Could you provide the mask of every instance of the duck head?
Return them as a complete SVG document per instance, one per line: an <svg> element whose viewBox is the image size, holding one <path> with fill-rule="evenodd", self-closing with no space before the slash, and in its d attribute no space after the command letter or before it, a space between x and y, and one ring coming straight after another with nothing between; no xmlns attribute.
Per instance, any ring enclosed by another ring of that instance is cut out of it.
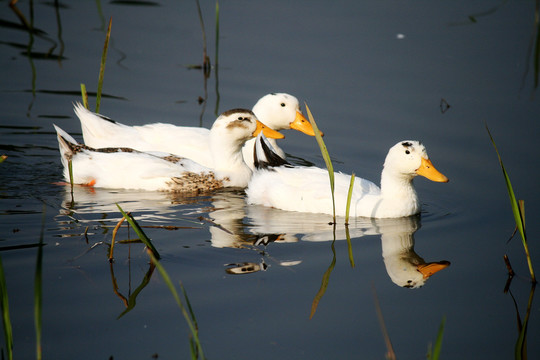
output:
<svg viewBox="0 0 540 360"><path fill-rule="evenodd" d="M314 130L309 121L305 118L300 109L299 103L297 98L291 95L284 93L271 93L263 97L257 102L253 108L253 111L260 120L262 122L271 128L277 130L294 129L311 136L315 136Z"/></svg>
<svg viewBox="0 0 540 360"><path fill-rule="evenodd" d="M229 139L234 140L241 144L262 132L266 137L276 139L284 138L284 135L272 129L260 122L253 112L248 109L233 109L223 112L215 121L211 129L211 134L221 134Z"/></svg>
<svg viewBox="0 0 540 360"><path fill-rule="evenodd" d="M412 178L418 175L424 176L430 180L437 182L448 182L449 180L446 176L439 172L433 165L427 154L425 147L419 141L409 140L398 142L390 149L386 158L384 166L385 170L393 170L393 172L398 173L405 177Z"/></svg>

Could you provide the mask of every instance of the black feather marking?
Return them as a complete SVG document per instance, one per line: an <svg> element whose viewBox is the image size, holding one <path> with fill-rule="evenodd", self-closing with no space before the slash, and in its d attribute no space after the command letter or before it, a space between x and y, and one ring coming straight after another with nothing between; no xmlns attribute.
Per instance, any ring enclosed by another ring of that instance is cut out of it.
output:
<svg viewBox="0 0 540 360"><path fill-rule="evenodd" d="M106 116L99 114L95 113L95 115L96 115L102 119L105 120L114 124L118 124L118 122Z"/></svg>
<svg viewBox="0 0 540 360"><path fill-rule="evenodd" d="M265 156L267 160L265 161L257 157L256 144L254 147L254 164L256 169L267 169L270 167L287 166L291 166L291 164L274 152L268 147L265 141L261 138L257 139L260 143L264 152Z"/></svg>
<svg viewBox="0 0 540 360"><path fill-rule="evenodd" d="M412 143L408 142L402 142L402 146L407 147L413 146L412 145Z"/></svg>

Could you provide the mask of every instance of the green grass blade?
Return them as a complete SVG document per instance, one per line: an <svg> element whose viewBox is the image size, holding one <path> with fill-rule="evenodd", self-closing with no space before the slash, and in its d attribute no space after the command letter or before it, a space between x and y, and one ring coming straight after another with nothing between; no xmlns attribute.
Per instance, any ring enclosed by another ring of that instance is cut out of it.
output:
<svg viewBox="0 0 540 360"><path fill-rule="evenodd" d="M526 255L527 260L532 281L536 282L535 276L529 251L526 237L524 215L522 212L514 193L512 185L508 174L503 164L502 159L492 136L486 123L486 129L488 133L497 155L505 180L510 200L512 210L517 227L522 239L522 241Z"/></svg>
<svg viewBox="0 0 540 360"><path fill-rule="evenodd" d="M135 220L130 214L125 213L118 203L116 203L117 206L120 211L124 217L132 227L139 237L139 238L147 247L151 252L156 259L160 259L160 256L157 250L153 245L151 241L147 236L142 229Z"/></svg>
<svg viewBox="0 0 540 360"><path fill-rule="evenodd" d="M149 270L148 270L140 284L132 293L129 297L128 302L127 300L128 305L126 309L116 318L119 319L132 310L136 305L136 301L137 297L142 290L149 284L150 280L155 268L155 264L151 261Z"/></svg>
<svg viewBox="0 0 540 360"><path fill-rule="evenodd" d="M36 264L35 276L34 283L34 315L36 338L36 360L42 360L42 298L42 281L43 245L43 241L45 222L45 211L46 209L44 204L43 209L42 225L38 249Z"/></svg>
<svg viewBox="0 0 540 360"><path fill-rule="evenodd" d="M112 18L111 16L109 23L105 41L101 60L100 71L98 81L98 85L96 99L96 113L99 113L101 98L103 83L106 62L110 37L112 22Z"/></svg>
<svg viewBox="0 0 540 360"><path fill-rule="evenodd" d="M220 2L216 1L216 16L215 20L216 24L215 43L215 58L214 62L215 86L216 100L214 113L217 117L219 114L220 95L219 88L219 69L218 62L220 30L219 25L219 3Z"/></svg>
<svg viewBox="0 0 540 360"><path fill-rule="evenodd" d="M396 356L391 341L389 334L386 327L382 311L376 290L374 284L372 284L372 292L374 300L376 312L379 322L379 323L387 349L385 356L386 359L396 360Z"/></svg>
<svg viewBox="0 0 540 360"><path fill-rule="evenodd" d="M345 224L348 225L349 223L350 204L351 202L353 187L354 187L355 175L356 174L352 173L349 187L347 200L346 207L346 211Z"/></svg>
<svg viewBox="0 0 540 360"><path fill-rule="evenodd" d="M84 83L82 83L80 84L81 90L81 94L83 105L87 110L89 108L88 103L88 94Z"/></svg>
<svg viewBox="0 0 540 360"><path fill-rule="evenodd" d="M195 343L197 347L198 353L201 359L205 359L202 347L198 335L198 331L190 315L181 301L180 297L168 274L159 261L151 252L150 254L152 260L167 286L171 292L176 302L180 308L183 315L189 327Z"/></svg>
<svg viewBox="0 0 540 360"><path fill-rule="evenodd" d="M526 341L528 324L529 319L532 306L535 289L536 284L533 282L530 292L528 302L527 311L521 327L519 330L519 334L518 339L515 346L515 359L521 360L522 359L527 359ZM519 319L519 313L518 315L518 321Z"/></svg>
<svg viewBox="0 0 540 360"><path fill-rule="evenodd" d="M335 187L334 174L333 166L327 149L317 125L307 104L305 103L306 108L309 120L314 130L315 136L320 149L327 168L329 175L331 191L332 198L333 212L333 222L336 223L336 219L334 191Z"/></svg>
<svg viewBox="0 0 540 360"><path fill-rule="evenodd" d="M330 276L334 268L336 263L335 240L335 238L332 242L331 247L333 255L333 258L328 268L323 275L320 288L313 300L311 309L310 320L314 315L317 309L318 305L320 301L324 295L328 286ZM335 233L335 223L334 225L334 235Z"/></svg>
<svg viewBox="0 0 540 360"><path fill-rule="evenodd" d="M352 268L356 267L355 266L355 264L353 254L352 246L349 229L348 225L345 225L346 237L347 240L348 254L351 267Z"/></svg>
<svg viewBox="0 0 540 360"><path fill-rule="evenodd" d="M215 15L216 13L215 22L216 29L215 38L215 59L214 64L217 68L218 63L219 43L219 36L220 32L219 25L219 3L220 2L216 1L216 10Z"/></svg>
<svg viewBox="0 0 540 360"><path fill-rule="evenodd" d="M188 297L184 287L183 287L182 283L180 283L180 287L184 297L184 299L186 302L187 308L189 311L190 316L193 322L195 329L199 330L198 329L198 325L196 320L195 315Z"/></svg>
<svg viewBox="0 0 540 360"><path fill-rule="evenodd" d="M4 273L2 262L0 256L0 304L2 312L2 317L4 330L5 344L7 351L7 359L12 360L13 358L13 335L11 322L10 318L9 307L8 295L7 290L7 285Z"/></svg>
<svg viewBox="0 0 540 360"><path fill-rule="evenodd" d="M434 346L428 357L431 360L437 360L439 359L442 346L442 342L443 338L444 330L446 319L447 318L443 316L441 323L439 327L437 338Z"/></svg>
<svg viewBox="0 0 540 360"><path fill-rule="evenodd" d="M207 42L205 29L204 22L200 6L199 0L196 1L197 6L198 14L202 31L203 43L203 62L202 67L205 78L209 77L211 67L210 60L207 53Z"/></svg>
<svg viewBox="0 0 540 360"><path fill-rule="evenodd" d="M74 184L73 171L72 160L71 157L68 161L68 167L70 183L70 191L72 200L73 202L73 192Z"/></svg>

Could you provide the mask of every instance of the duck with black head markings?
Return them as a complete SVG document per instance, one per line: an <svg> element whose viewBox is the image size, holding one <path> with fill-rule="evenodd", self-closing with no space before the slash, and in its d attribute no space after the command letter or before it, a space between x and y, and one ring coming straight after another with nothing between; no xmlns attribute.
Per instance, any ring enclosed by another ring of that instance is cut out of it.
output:
<svg viewBox="0 0 540 360"><path fill-rule="evenodd" d="M95 187L133 189L198 193L225 187L246 187L252 172L243 160L241 149L246 141L261 132L273 138L281 138L283 135L263 125L249 109L234 109L225 112L216 119L210 131L210 152L216 164L214 168L208 168L189 159L166 153L156 152L145 152L126 147L118 148L113 147L97 149L77 143L75 139L55 125L59 144L65 179L69 181L68 162L72 163L74 184L91 185ZM76 107L77 112L90 112L84 108Z"/></svg>
<svg viewBox="0 0 540 360"><path fill-rule="evenodd" d="M429 159L425 147L418 141L400 141L390 149L386 157L381 175L381 188L367 180L356 176L351 199L350 217L393 218L409 216L419 213L421 208L417 193L412 180L419 175L437 182L449 182L448 178L437 170ZM333 214L332 199L327 170L315 167L292 166L288 164L277 166L270 166L266 163L264 167L255 171L246 190L247 202L291 211ZM341 173L334 173L336 216L345 216L348 193L351 176ZM268 155L260 152L265 146L258 146L255 151L260 159L267 159ZM256 141L265 142L264 136L259 136ZM266 147L272 146L266 142Z"/></svg>

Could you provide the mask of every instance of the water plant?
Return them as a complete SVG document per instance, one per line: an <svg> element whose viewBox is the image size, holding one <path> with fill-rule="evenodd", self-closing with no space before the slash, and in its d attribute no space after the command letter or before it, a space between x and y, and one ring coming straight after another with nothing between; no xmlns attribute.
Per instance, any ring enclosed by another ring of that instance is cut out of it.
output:
<svg viewBox="0 0 540 360"><path fill-rule="evenodd" d="M104 75L109 43L112 23L112 18L111 16L109 23L103 50L101 60L99 76L98 81L98 85L96 97L96 108L95 113L99 113L102 91Z"/></svg>
<svg viewBox="0 0 540 360"><path fill-rule="evenodd" d="M104 44L101 60L98 81L96 96L96 107L95 112L99 113L102 94L103 83L107 56L112 24L112 18L111 16L109 23ZM87 109L89 108L88 101L88 95L85 84L81 82L81 92L83 104Z"/></svg>
<svg viewBox="0 0 540 360"><path fill-rule="evenodd" d="M42 224L38 249L34 282L34 316L36 339L36 360L42 360L42 346L41 342L42 336L42 298L43 300L42 291L42 278L43 256L43 242L45 223L45 212L46 208L44 203L42 214Z"/></svg>
<svg viewBox="0 0 540 360"><path fill-rule="evenodd" d="M528 246L525 228L525 220L524 201L519 201L517 200L508 174L505 168L501 157L487 124L485 126L492 143L497 155L505 181L509 196L510 202L516 225L517 231L520 233L527 261L532 282L536 284L536 279Z"/></svg>
<svg viewBox="0 0 540 360"><path fill-rule="evenodd" d="M117 202L116 204L118 208L124 217L132 227L138 236L140 240L144 243L155 259L159 260L160 256L157 250L139 225L135 220L130 213L126 213Z"/></svg>
<svg viewBox="0 0 540 360"><path fill-rule="evenodd" d="M219 81L218 70L219 68L218 64L219 42L219 3L220 2L216 1L216 11L215 22L216 26L215 39L215 57L214 61L215 75L215 82L216 102L214 112L215 116L219 116L219 106L220 100L219 85Z"/></svg>
<svg viewBox="0 0 540 360"><path fill-rule="evenodd" d="M336 224L335 205L335 192L334 194L335 185L334 172L332 162L329 153L322 137L321 133L306 102L305 104L309 120L314 130L316 140L319 146L329 174L330 188L332 197L333 213L333 223ZM348 192L346 213L345 224L348 224L351 199L355 176L354 173L351 176L350 186Z"/></svg>
<svg viewBox="0 0 540 360"><path fill-rule="evenodd" d="M334 190L335 188L334 172L332 162L330 156L319 129L307 104L305 102L306 111L307 109L308 118L314 130L316 140L320 148L322 156L325 162L329 175L331 193L332 197L333 209L333 223L336 223Z"/></svg>
<svg viewBox="0 0 540 360"><path fill-rule="evenodd" d="M439 359L442 346L442 342L446 320L447 319L444 315L439 326L439 328L436 340L434 346L429 348L427 358L431 360L437 360Z"/></svg>
<svg viewBox="0 0 540 360"><path fill-rule="evenodd" d="M13 358L13 335L11 322L10 317L8 296L6 280L4 274L3 265L0 256L0 305L2 313L2 318L4 330L5 345L6 347L7 359L12 360ZM4 354L2 350L2 359L4 358Z"/></svg>
<svg viewBox="0 0 540 360"><path fill-rule="evenodd" d="M310 317L308 318L312 319L317 309L319 303L321 299L325 293L329 282L330 276L334 268L336 263L335 240L334 238L331 245L333 256L331 263L328 268L323 275L320 288L313 300L311 310ZM335 223L334 225L334 237L335 235Z"/></svg>
<svg viewBox="0 0 540 360"><path fill-rule="evenodd" d="M144 232L141 227L133 217L122 209L119 204L116 204L123 216L133 228L141 240L147 247L151 261L162 277L172 294L182 313L191 332L190 342L191 358L194 359L205 359L204 353L200 341L198 334L198 327L195 316L186 292L181 283L180 282L180 287L183 294L186 305L184 305L179 295L168 274L160 262L160 258L159 254L148 237Z"/></svg>

